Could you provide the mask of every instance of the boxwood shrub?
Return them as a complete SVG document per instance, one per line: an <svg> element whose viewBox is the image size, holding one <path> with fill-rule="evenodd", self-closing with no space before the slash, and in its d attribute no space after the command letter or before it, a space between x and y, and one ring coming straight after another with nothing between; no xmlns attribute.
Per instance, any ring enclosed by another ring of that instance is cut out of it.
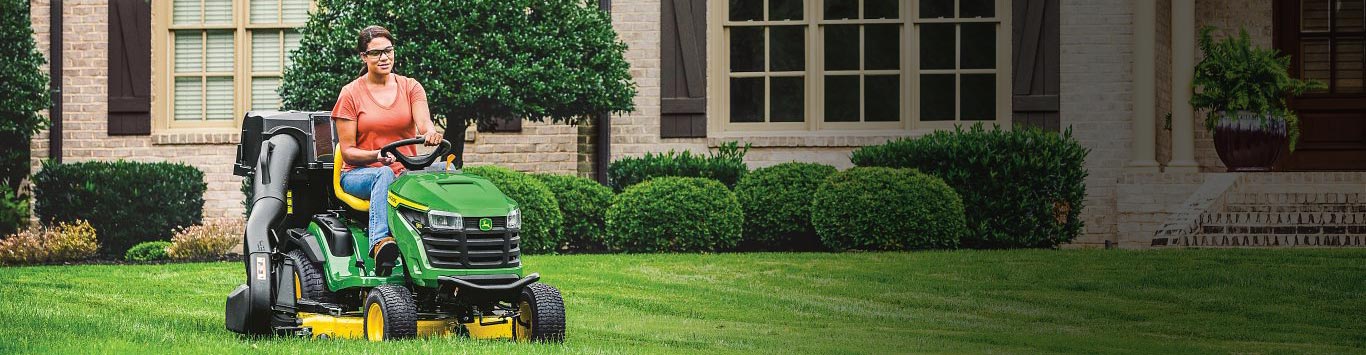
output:
<svg viewBox="0 0 1366 355"><path fill-rule="evenodd" d="M507 196L517 202L522 214L522 225L520 234L521 242L520 248L523 253L552 253L558 251L562 243L560 239L564 218L553 193L544 183L528 174L497 166L464 167L463 171L487 178Z"/></svg>
<svg viewBox="0 0 1366 355"><path fill-rule="evenodd" d="M103 253L115 257L122 256L127 249L139 242L170 239L176 229L201 223L206 185L203 173L195 167L177 163L148 163L124 161L93 161L68 164L44 164L42 170L34 176L35 212L42 223L69 222L79 219L88 220L98 234Z"/></svg>
<svg viewBox="0 0 1366 355"><path fill-rule="evenodd" d="M757 169L745 175L735 187L735 193L745 215L744 237L740 248L748 250L817 250L822 246L811 224L811 197L830 175L838 171L832 166L813 163L790 162Z"/></svg>
<svg viewBox="0 0 1366 355"><path fill-rule="evenodd" d="M645 181L630 187L614 197L606 215L608 247L614 250L634 252L692 252L725 250L736 246L742 236L743 214L734 193L719 182L711 179L684 177L661 177Z"/></svg>
<svg viewBox="0 0 1366 355"><path fill-rule="evenodd" d="M169 256L167 249L171 246L171 242L167 241L151 241L149 242L143 242L136 245L129 249L124 255L124 259L128 261L141 262L165 260L169 260Z"/></svg>
<svg viewBox="0 0 1366 355"><path fill-rule="evenodd" d="M940 179L911 170L875 167L865 168L860 167L833 174L820 187L813 198L811 219L820 238L827 247L837 250L857 249L862 250L899 250L956 248L966 232L963 205L958 195Z"/></svg>
<svg viewBox="0 0 1366 355"><path fill-rule="evenodd" d="M613 194L611 189L592 180L576 176L544 174L532 174L552 190L564 219L561 239L569 250L577 251L598 252L607 250L603 238L605 223L605 214L610 205Z"/></svg>
<svg viewBox="0 0 1366 355"><path fill-rule="evenodd" d="M0 186L0 235L8 235L23 229L26 225L29 219L29 206L28 199L21 196L17 196L7 188Z"/></svg>
<svg viewBox="0 0 1366 355"><path fill-rule="evenodd" d="M727 142L706 155L693 153L689 151L660 153L647 153L640 157L626 157L613 161L608 167L609 183L617 193L630 186L652 178L666 176L710 178L721 182L732 189L747 172L748 168L743 159L749 148L749 144L741 146L736 142Z"/></svg>
<svg viewBox="0 0 1366 355"><path fill-rule="evenodd" d="M963 241L963 246L970 248L1052 248L1071 241L1081 232L1083 225L1079 218L1086 193L1084 182L1087 172L1083 166L1088 150L1071 137L1070 128L1061 134L1030 128L1002 130L998 127L988 131L978 124L967 130L939 131L919 138L894 140L882 145L864 147L854 151L851 159L857 166L876 166L915 169L941 178L961 194L967 213L967 221L970 233Z"/></svg>

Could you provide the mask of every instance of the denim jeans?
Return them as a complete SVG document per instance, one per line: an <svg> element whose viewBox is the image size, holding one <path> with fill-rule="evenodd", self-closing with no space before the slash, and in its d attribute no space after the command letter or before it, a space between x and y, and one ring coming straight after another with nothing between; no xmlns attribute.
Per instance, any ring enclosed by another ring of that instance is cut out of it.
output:
<svg viewBox="0 0 1366 355"><path fill-rule="evenodd" d="M387 213L389 208L387 202L387 195L389 187L395 180L395 175L389 167L359 167L342 173L340 183L344 191L353 196L370 201L369 208L369 223L368 238L371 249L381 239L387 236L390 232L387 223Z"/></svg>

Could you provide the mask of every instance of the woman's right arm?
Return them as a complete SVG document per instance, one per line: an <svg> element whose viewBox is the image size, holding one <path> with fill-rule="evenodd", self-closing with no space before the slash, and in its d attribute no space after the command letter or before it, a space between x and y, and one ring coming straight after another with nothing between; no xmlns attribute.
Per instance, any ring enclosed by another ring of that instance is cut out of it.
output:
<svg viewBox="0 0 1366 355"><path fill-rule="evenodd" d="M380 157L379 150L367 150L356 147L356 120L338 119L334 121L338 136L338 140L344 160L349 164L353 166L365 166L376 162L380 162L384 165L388 165L393 163L393 158L388 156Z"/></svg>

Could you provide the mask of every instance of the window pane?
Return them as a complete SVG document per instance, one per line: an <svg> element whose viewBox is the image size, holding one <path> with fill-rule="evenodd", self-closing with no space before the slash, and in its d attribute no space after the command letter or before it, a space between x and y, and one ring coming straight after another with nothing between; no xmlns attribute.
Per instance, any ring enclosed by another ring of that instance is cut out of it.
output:
<svg viewBox="0 0 1366 355"><path fill-rule="evenodd" d="M920 86L920 121L950 121L954 120L955 91L954 74L922 74Z"/></svg>
<svg viewBox="0 0 1366 355"><path fill-rule="evenodd" d="M173 24L199 24L201 12L200 5L200 0L174 0L172 4L172 10Z"/></svg>
<svg viewBox="0 0 1366 355"><path fill-rule="evenodd" d="M1328 83L1330 75L1330 55L1328 39L1324 38L1303 38L1301 41L1301 55L1298 57L1301 62L1301 78L1317 80ZM1314 92L1326 92L1326 89L1315 89Z"/></svg>
<svg viewBox="0 0 1366 355"><path fill-rule="evenodd" d="M729 0L729 19L732 21L742 21L761 20L763 13L763 0Z"/></svg>
<svg viewBox="0 0 1366 355"><path fill-rule="evenodd" d="M281 15L283 23L296 23L300 24L307 21L308 11L310 4L310 0L283 0L282 10L283 11Z"/></svg>
<svg viewBox="0 0 1366 355"><path fill-rule="evenodd" d="M890 76L868 76L864 78L866 90L864 90L866 98L865 107L865 121L899 121L900 109L899 75Z"/></svg>
<svg viewBox="0 0 1366 355"><path fill-rule="evenodd" d="M825 70L857 70L859 62L859 25L832 25L825 27L824 35L825 53Z"/></svg>
<svg viewBox="0 0 1366 355"><path fill-rule="evenodd" d="M1359 32L1363 31L1363 0L1349 0L1345 1L1337 1L1339 7L1336 12L1335 25L1335 30L1339 32Z"/></svg>
<svg viewBox="0 0 1366 355"><path fill-rule="evenodd" d="M995 23L965 23L961 25L961 42L960 46L962 51L961 58L962 62L960 68L965 69L989 69L995 67L996 55L995 56L996 42Z"/></svg>
<svg viewBox="0 0 1366 355"><path fill-rule="evenodd" d="M175 37L174 52L175 72L182 73L201 72L202 68L202 32L198 31L175 31Z"/></svg>
<svg viewBox="0 0 1366 355"><path fill-rule="evenodd" d="M803 20L803 0L769 0L769 19L774 21L781 20Z"/></svg>
<svg viewBox="0 0 1366 355"><path fill-rule="evenodd" d="M858 0L824 0L824 19L858 19Z"/></svg>
<svg viewBox="0 0 1366 355"><path fill-rule="evenodd" d="M280 31L268 30L263 31L257 30L252 33L251 57L252 55L252 72L278 72L282 70L281 61L281 46Z"/></svg>
<svg viewBox="0 0 1366 355"><path fill-rule="evenodd" d="M883 25L865 25L865 42L866 60L864 68L868 70L878 70L885 69L890 70L899 69L900 57L900 38L899 33L900 25L892 24Z"/></svg>
<svg viewBox="0 0 1366 355"><path fill-rule="evenodd" d="M258 77L252 79L251 96L251 110L278 110L280 106L280 99L276 91L281 79L272 77Z"/></svg>
<svg viewBox="0 0 1366 355"><path fill-rule="evenodd" d="M207 31L206 65L206 72L231 72L233 69L233 32L229 31Z"/></svg>
<svg viewBox="0 0 1366 355"><path fill-rule="evenodd" d="M769 80L772 93L770 100L770 106L771 122L804 122L804 77L774 77Z"/></svg>
<svg viewBox="0 0 1366 355"><path fill-rule="evenodd" d="M859 122L859 107L859 76L825 76L825 122Z"/></svg>
<svg viewBox="0 0 1366 355"><path fill-rule="evenodd" d="M1363 38L1339 38L1337 42L1336 72L1335 92L1344 93L1359 93L1363 91Z"/></svg>
<svg viewBox="0 0 1366 355"><path fill-rule="evenodd" d="M898 13L898 0L865 0L864 5L864 19L894 19L899 18Z"/></svg>
<svg viewBox="0 0 1366 355"><path fill-rule="evenodd" d="M806 26L776 26L770 28L770 71L801 71L805 69L804 62L806 52L804 35Z"/></svg>
<svg viewBox="0 0 1366 355"><path fill-rule="evenodd" d="M211 120L233 120L233 81L231 77L208 77L206 85L206 119Z"/></svg>
<svg viewBox="0 0 1366 355"><path fill-rule="evenodd" d="M278 23L280 15L278 0L250 0L249 10L250 18L251 23Z"/></svg>
<svg viewBox="0 0 1366 355"><path fill-rule="evenodd" d="M985 18L994 17L994 0L959 0L960 4L959 18L974 18L983 17Z"/></svg>
<svg viewBox="0 0 1366 355"><path fill-rule="evenodd" d="M993 120L995 116L995 74L963 74L961 78L962 86L960 96L961 120Z"/></svg>
<svg viewBox="0 0 1366 355"><path fill-rule="evenodd" d="M921 24L920 29L920 69L954 69L955 59L955 24Z"/></svg>
<svg viewBox="0 0 1366 355"><path fill-rule="evenodd" d="M730 27L731 37L730 51L731 69L732 72L746 72L763 71L763 65L764 61L763 52L763 27Z"/></svg>
<svg viewBox="0 0 1366 355"><path fill-rule="evenodd" d="M232 4L232 0L204 0L204 24L231 24L233 19Z"/></svg>
<svg viewBox="0 0 1366 355"><path fill-rule="evenodd" d="M1305 32L1326 32L1329 27L1330 10L1329 9L1330 0L1303 0L1301 3L1301 30Z"/></svg>
<svg viewBox="0 0 1366 355"><path fill-rule="evenodd" d="M179 77L175 79L174 98L174 119L178 121L197 121L202 119L202 90L200 77Z"/></svg>
<svg viewBox="0 0 1366 355"><path fill-rule="evenodd" d="M764 122L762 108L763 108L764 88L764 78L731 78L730 97L731 101L730 105L731 110L730 115L731 122Z"/></svg>
<svg viewBox="0 0 1366 355"><path fill-rule="evenodd" d="M285 31L285 48L286 54L285 65L287 66L292 63L292 59L288 54L299 48L300 44L301 35L296 31L292 30Z"/></svg>
<svg viewBox="0 0 1366 355"><path fill-rule="evenodd" d="M919 3L919 18L950 18L954 17L953 7L954 3L954 0L921 0Z"/></svg>

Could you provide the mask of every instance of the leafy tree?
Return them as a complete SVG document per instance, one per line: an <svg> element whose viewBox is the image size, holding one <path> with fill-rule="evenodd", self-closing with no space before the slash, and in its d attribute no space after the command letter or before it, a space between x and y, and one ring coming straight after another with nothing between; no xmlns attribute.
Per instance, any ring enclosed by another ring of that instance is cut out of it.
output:
<svg viewBox="0 0 1366 355"><path fill-rule="evenodd" d="M22 221L28 218L27 204L19 202L28 200L26 196L15 196L21 190L19 186L30 171L30 137L48 126L48 120L38 112L49 107L48 76L40 69L46 62L41 53L37 50L29 17L29 2L25 0L0 0L0 19L0 53L5 53L8 57L0 61L0 106L0 179L6 192L0 213L8 216L5 222L0 222L0 232L13 232L18 226L10 221Z"/></svg>

